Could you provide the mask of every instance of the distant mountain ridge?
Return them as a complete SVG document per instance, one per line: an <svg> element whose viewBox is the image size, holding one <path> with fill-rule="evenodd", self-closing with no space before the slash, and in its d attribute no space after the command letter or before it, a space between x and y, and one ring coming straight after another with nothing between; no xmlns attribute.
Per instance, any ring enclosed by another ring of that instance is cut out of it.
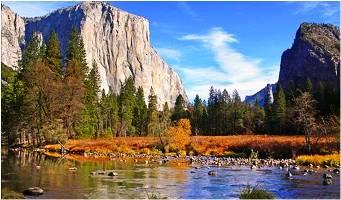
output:
<svg viewBox="0 0 341 200"><path fill-rule="evenodd" d="M273 94L275 93L277 84L266 84L268 85L256 93L254 95L246 96L244 102L250 105L254 105L256 101L257 98L258 100L259 104L262 108L264 106L264 102L266 94L270 93L270 96L272 96L272 102L273 100Z"/></svg>

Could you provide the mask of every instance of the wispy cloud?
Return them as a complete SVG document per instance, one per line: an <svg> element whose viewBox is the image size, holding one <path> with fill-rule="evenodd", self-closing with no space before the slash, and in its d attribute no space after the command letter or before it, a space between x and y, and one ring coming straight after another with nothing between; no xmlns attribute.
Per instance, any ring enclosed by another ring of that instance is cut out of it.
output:
<svg viewBox="0 0 341 200"><path fill-rule="evenodd" d="M196 41L213 53L215 61L217 65L216 67L200 68L182 68L177 70L182 73L186 80L191 76L195 82L191 81L188 89L190 98L193 98L194 93L198 93L202 97L207 98L208 90L211 85L219 89L227 89L230 91L237 89L243 99L247 95L252 94L262 88L268 83L276 82L278 77L278 64L272 67L264 68L261 67L261 63L262 59L256 58L251 58L243 54L232 47L230 43L238 43L238 41L234 35L228 33L219 27L214 27L206 34L202 35L192 34L181 37L180 40L191 41Z"/></svg>
<svg viewBox="0 0 341 200"><path fill-rule="evenodd" d="M187 2L179 2L178 1L177 6L183 13L188 15L194 18L197 18L198 16L198 15L193 9Z"/></svg>
<svg viewBox="0 0 341 200"><path fill-rule="evenodd" d="M32 17L43 16L55 10L65 6L72 5L76 4L78 2L35 2L15 1L6 1L2 3L8 6L15 12L19 14L20 16L25 17Z"/></svg>
<svg viewBox="0 0 341 200"><path fill-rule="evenodd" d="M338 13L340 9L340 5L338 4L334 5L329 2L321 2L316 1L312 2L300 2L298 3L299 7L298 8L295 12L294 14L298 14L313 13L319 14L323 17L327 18L336 16L337 17L339 16Z"/></svg>
<svg viewBox="0 0 341 200"><path fill-rule="evenodd" d="M180 51L174 49L168 48L163 48L159 47L161 48L156 48L157 52L164 58L178 62L179 62L180 58L181 58L181 54Z"/></svg>

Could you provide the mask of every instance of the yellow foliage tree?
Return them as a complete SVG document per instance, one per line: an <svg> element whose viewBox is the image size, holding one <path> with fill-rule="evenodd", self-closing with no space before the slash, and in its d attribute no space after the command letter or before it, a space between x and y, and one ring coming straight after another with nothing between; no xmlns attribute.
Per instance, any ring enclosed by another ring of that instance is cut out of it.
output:
<svg viewBox="0 0 341 200"><path fill-rule="evenodd" d="M177 122L176 126L169 127L165 132L166 140L169 147L178 150L184 150L186 145L190 143L191 129L191 125L189 120L187 119L181 119Z"/></svg>

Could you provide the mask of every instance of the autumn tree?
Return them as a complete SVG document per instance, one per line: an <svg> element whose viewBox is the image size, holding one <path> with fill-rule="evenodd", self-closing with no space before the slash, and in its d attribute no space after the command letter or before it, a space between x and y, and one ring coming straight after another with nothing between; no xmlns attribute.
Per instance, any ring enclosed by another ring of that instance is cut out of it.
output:
<svg viewBox="0 0 341 200"><path fill-rule="evenodd" d="M294 117L295 122L305 134L305 139L307 147L308 152L311 153L311 143L312 145L311 139L312 133L315 125L315 116L316 112L315 107L315 101L312 97L310 93L306 92L303 92L302 94L294 99L294 105L295 119Z"/></svg>
<svg viewBox="0 0 341 200"><path fill-rule="evenodd" d="M191 125L189 120L187 119L181 119L177 122L176 126L169 127L165 132L166 140L169 147L169 149L173 149L176 151L184 150L186 145L190 143L191 129Z"/></svg>

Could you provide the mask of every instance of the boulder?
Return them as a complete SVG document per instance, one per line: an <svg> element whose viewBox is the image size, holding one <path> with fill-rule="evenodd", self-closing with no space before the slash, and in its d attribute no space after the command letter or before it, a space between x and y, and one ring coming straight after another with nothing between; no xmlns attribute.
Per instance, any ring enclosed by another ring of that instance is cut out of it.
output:
<svg viewBox="0 0 341 200"><path fill-rule="evenodd" d="M214 170L210 171L209 170L208 175L213 176L217 176L218 175L217 171L212 171Z"/></svg>
<svg viewBox="0 0 341 200"><path fill-rule="evenodd" d="M118 173L114 172L110 172L109 171L108 176L118 176Z"/></svg>
<svg viewBox="0 0 341 200"><path fill-rule="evenodd" d="M38 187L32 187L30 188L29 188L22 193L25 195L34 196L38 196L43 194L44 191L42 191L44 190Z"/></svg>

